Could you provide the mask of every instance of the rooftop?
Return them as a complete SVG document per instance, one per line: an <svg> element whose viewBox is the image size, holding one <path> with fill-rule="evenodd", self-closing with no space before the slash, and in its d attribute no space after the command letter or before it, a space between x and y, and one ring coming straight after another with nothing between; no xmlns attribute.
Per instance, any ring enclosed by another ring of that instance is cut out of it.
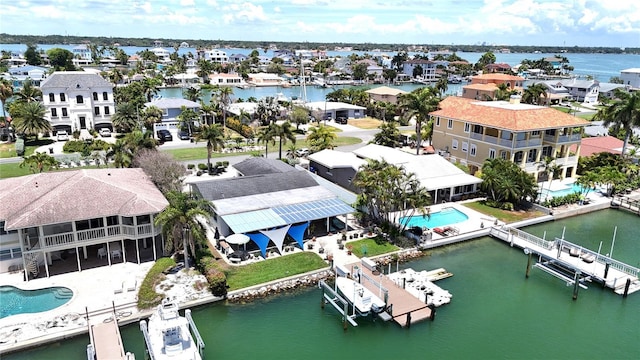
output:
<svg viewBox="0 0 640 360"><path fill-rule="evenodd" d="M382 86L368 90L364 91L367 93L377 95L388 95L395 96L408 93L408 92L397 88L393 88L386 86Z"/></svg>
<svg viewBox="0 0 640 360"><path fill-rule="evenodd" d="M0 180L0 219L5 220L7 230L94 218L118 215L125 216L134 216L160 212L169 204L163 195L149 179L142 169L136 168L124 169L89 169L44 173Z"/></svg>
<svg viewBox="0 0 640 360"><path fill-rule="evenodd" d="M449 96L440 102L441 109L430 113L430 115L445 118L468 122L472 124L476 124L514 131L525 131L551 129L566 127L581 127L590 123L578 117L573 116L552 108L541 106L518 103L513 104L505 101L479 101L453 96Z"/></svg>
<svg viewBox="0 0 640 360"><path fill-rule="evenodd" d="M253 157L242 161L232 166L243 176L248 176L266 174L283 173L297 171L295 168L279 160L257 157Z"/></svg>
<svg viewBox="0 0 640 360"><path fill-rule="evenodd" d="M148 107L151 106L155 106L161 109L179 109L183 106L190 108L200 108L200 104L192 101L180 98L160 98L144 104Z"/></svg>
<svg viewBox="0 0 640 360"><path fill-rule="evenodd" d="M57 71L48 76L48 78L41 83L41 88L45 93L47 88L64 88L71 89L69 88L82 89L103 88L107 87L113 89L113 85L99 75L94 73L79 71Z"/></svg>

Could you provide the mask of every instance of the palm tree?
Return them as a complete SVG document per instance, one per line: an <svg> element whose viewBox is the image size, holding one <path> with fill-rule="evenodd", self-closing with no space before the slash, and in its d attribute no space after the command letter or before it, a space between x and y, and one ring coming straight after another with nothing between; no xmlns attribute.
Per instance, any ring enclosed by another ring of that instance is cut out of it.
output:
<svg viewBox="0 0 640 360"><path fill-rule="evenodd" d="M119 69L115 68L107 74L108 79L109 77L110 82L114 84L115 85L119 84L123 79L123 75L121 71Z"/></svg>
<svg viewBox="0 0 640 360"><path fill-rule="evenodd" d="M198 102L202 96L202 91L200 88L194 87L188 87L184 92L184 97L189 100L194 102Z"/></svg>
<svg viewBox="0 0 640 360"><path fill-rule="evenodd" d="M537 166L538 170L542 170L543 173L546 174L549 184L548 188L551 192L551 185L553 180L559 176L562 171L562 165L556 163L555 159L551 157L545 157L542 162L538 162Z"/></svg>
<svg viewBox="0 0 640 360"><path fill-rule="evenodd" d="M628 143L633 131L633 126L640 126L640 92L634 92L630 94L616 88L615 95L618 100L611 103L611 105L599 109L593 119L603 120L603 125L608 127L612 124L616 132L623 128L625 135L622 151L622 155L626 157L626 150Z"/></svg>
<svg viewBox="0 0 640 360"><path fill-rule="evenodd" d="M109 159L113 158L115 167L120 168L127 168L131 166L133 155L130 150L128 144L122 139L120 139L115 142L105 156Z"/></svg>
<svg viewBox="0 0 640 360"><path fill-rule="evenodd" d="M275 144L276 131L275 128L277 125L273 123L271 123L267 126L262 128L258 131L258 135L257 139L258 143L263 142L265 143L265 159L268 155L268 143L270 142L273 144Z"/></svg>
<svg viewBox="0 0 640 360"><path fill-rule="evenodd" d="M159 107L153 106L146 107L142 114L144 126L148 129L153 129L153 124L158 123L162 121L163 112Z"/></svg>
<svg viewBox="0 0 640 360"><path fill-rule="evenodd" d="M218 104L211 103L209 104L205 104L204 102L200 102L200 110L202 114L204 114L205 123L210 124L215 123L215 119L217 115L219 109Z"/></svg>
<svg viewBox="0 0 640 360"><path fill-rule="evenodd" d="M46 109L40 102L22 102L20 103L15 103L12 108L13 114L12 126L17 132L38 137L39 133L42 133L51 131L51 125L45 117Z"/></svg>
<svg viewBox="0 0 640 360"><path fill-rule="evenodd" d="M158 144L158 140L155 139L152 131L148 130L144 132L140 130L135 130L125 135L125 136L122 140L133 157L139 149L148 149L153 150L157 148Z"/></svg>
<svg viewBox="0 0 640 360"><path fill-rule="evenodd" d="M311 128L307 136L307 140L310 148L312 152L320 151L326 149L333 149L334 145L333 143L337 137L334 128L322 125Z"/></svg>
<svg viewBox="0 0 640 360"><path fill-rule="evenodd" d="M111 120L114 127L121 129L127 132L131 131L139 125L138 120L138 112L136 107L133 103L125 102L126 103L121 103L116 107L116 111Z"/></svg>
<svg viewBox="0 0 640 360"><path fill-rule="evenodd" d="M290 122L287 121L280 125L276 124L273 128L274 132L275 130L274 136L278 136L279 146L279 159L283 158L282 157L282 145L287 143L288 140L295 144L296 139L293 128Z"/></svg>
<svg viewBox="0 0 640 360"><path fill-rule="evenodd" d="M36 152L30 156L26 157L19 166L21 168L25 166L29 166L30 170L34 173L41 173L48 170L52 168L58 168L60 163L53 157L44 153Z"/></svg>
<svg viewBox="0 0 640 360"><path fill-rule="evenodd" d="M547 96L546 86L542 83L537 83L530 85L525 89L522 98L522 102L530 104L540 104L540 98L544 95L545 99Z"/></svg>
<svg viewBox="0 0 640 360"><path fill-rule="evenodd" d="M445 74L445 76L441 76L438 80L435 85L435 88L438 92L440 98L442 98L444 94L447 91L448 87L448 78Z"/></svg>
<svg viewBox="0 0 640 360"><path fill-rule="evenodd" d="M17 98L15 102L35 102L39 101L42 97L42 91L38 88L33 85L30 79L28 79L23 83L23 87L15 94Z"/></svg>
<svg viewBox="0 0 640 360"><path fill-rule="evenodd" d="M158 91L159 91L159 87L161 84L161 80L160 80L156 78L145 77L141 83L143 88L143 94L144 94L147 101L147 102L151 102L153 96L157 95Z"/></svg>
<svg viewBox="0 0 640 360"><path fill-rule="evenodd" d="M231 100L230 96L233 94L233 90L230 86L226 86L224 87L220 87L218 91L218 94L222 108L223 124L223 129L226 129L226 113L227 107L229 104Z"/></svg>
<svg viewBox="0 0 640 360"><path fill-rule="evenodd" d="M203 218L207 219L214 216L214 208L212 203L203 199L195 198L188 194L171 190L166 196L169 204L155 219L155 224L161 226L164 235L167 240L165 248L166 253L180 248L180 240L182 240L182 248L184 252L185 267L188 267L188 243L190 243L192 252L195 256L195 248L193 240L196 240L199 245L206 243L207 239L206 234L206 230L199 220Z"/></svg>
<svg viewBox="0 0 640 360"><path fill-rule="evenodd" d="M211 154L213 150L224 148L224 133L218 124L214 124L210 125L202 125L201 130L195 137L196 142L201 141L206 141L207 151L207 167L210 171L211 167Z"/></svg>
<svg viewBox="0 0 640 360"><path fill-rule="evenodd" d="M400 95L400 108L404 111L404 116L410 119L413 118L416 124L416 132L417 140L416 153L420 155L420 150L422 141L421 137L422 133L421 129L423 124L428 124L429 116L430 112L437 110L439 101L439 99L434 89L430 87L426 87L417 89L409 93Z"/></svg>
<svg viewBox="0 0 640 360"><path fill-rule="evenodd" d="M2 116L6 118L6 114L5 109L6 100L10 99L13 95L14 94L13 87L10 81L6 79L2 78L0 78L0 101L2 108Z"/></svg>

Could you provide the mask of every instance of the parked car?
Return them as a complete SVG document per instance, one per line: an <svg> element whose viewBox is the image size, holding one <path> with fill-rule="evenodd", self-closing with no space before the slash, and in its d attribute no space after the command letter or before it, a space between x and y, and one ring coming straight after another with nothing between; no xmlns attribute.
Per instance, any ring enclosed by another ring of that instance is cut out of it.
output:
<svg viewBox="0 0 640 360"><path fill-rule="evenodd" d="M57 141L67 141L69 139L68 134L66 131L58 131L57 134Z"/></svg>
<svg viewBox="0 0 640 360"><path fill-rule="evenodd" d="M111 137L111 132L109 128L103 128L99 130L99 135L102 137Z"/></svg>
<svg viewBox="0 0 640 360"><path fill-rule="evenodd" d="M159 140L163 142L166 141L172 141L173 139L172 135L169 131L165 129L162 129L157 131L157 136Z"/></svg>
<svg viewBox="0 0 640 360"><path fill-rule="evenodd" d="M303 148L295 150L295 155L298 157L305 157L309 155L310 154L310 150L307 148Z"/></svg>
<svg viewBox="0 0 640 360"><path fill-rule="evenodd" d="M184 131L180 131L178 134L178 138L181 140L189 140L190 138L190 136L188 132Z"/></svg>
<svg viewBox="0 0 640 360"><path fill-rule="evenodd" d="M343 124L347 124L348 122L348 118L346 117L340 116L342 117L337 117L336 119L336 123Z"/></svg>

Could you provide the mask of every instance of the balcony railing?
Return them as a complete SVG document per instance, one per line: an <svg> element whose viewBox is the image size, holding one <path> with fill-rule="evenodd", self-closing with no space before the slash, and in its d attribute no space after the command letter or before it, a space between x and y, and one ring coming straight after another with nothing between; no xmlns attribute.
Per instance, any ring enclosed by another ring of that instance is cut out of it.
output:
<svg viewBox="0 0 640 360"><path fill-rule="evenodd" d="M55 247L77 243L79 246L86 242L101 239L107 239L123 235L126 236L131 236L136 238L142 236L152 236L156 233L160 233L160 227L154 227L153 224L143 224L138 226L126 225L115 225L104 228L100 228L77 231L75 233L69 232L51 235L48 235L41 237L43 239L42 243L44 248L51 247Z"/></svg>
<svg viewBox="0 0 640 360"><path fill-rule="evenodd" d="M577 133L579 134L564 135L558 136L557 140L554 135L545 135L544 137L544 141L549 142L558 143L562 143L580 141L582 137L581 134Z"/></svg>
<svg viewBox="0 0 640 360"><path fill-rule="evenodd" d="M576 165L578 161L578 156L570 156L566 158L562 157L555 160L556 164L564 166L569 165Z"/></svg>
<svg viewBox="0 0 640 360"><path fill-rule="evenodd" d="M534 139L522 140L517 140L514 147L517 148L530 147L537 146L541 145L542 141L540 138L532 138Z"/></svg>

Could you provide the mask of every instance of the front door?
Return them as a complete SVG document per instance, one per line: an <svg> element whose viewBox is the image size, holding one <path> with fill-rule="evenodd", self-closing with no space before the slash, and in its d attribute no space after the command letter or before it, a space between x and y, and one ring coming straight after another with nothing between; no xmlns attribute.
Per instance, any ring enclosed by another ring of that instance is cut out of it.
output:
<svg viewBox="0 0 640 360"><path fill-rule="evenodd" d="M80 116L79 119L80 125L80 129L86 129L86 118L84 116Z"/></svg>

